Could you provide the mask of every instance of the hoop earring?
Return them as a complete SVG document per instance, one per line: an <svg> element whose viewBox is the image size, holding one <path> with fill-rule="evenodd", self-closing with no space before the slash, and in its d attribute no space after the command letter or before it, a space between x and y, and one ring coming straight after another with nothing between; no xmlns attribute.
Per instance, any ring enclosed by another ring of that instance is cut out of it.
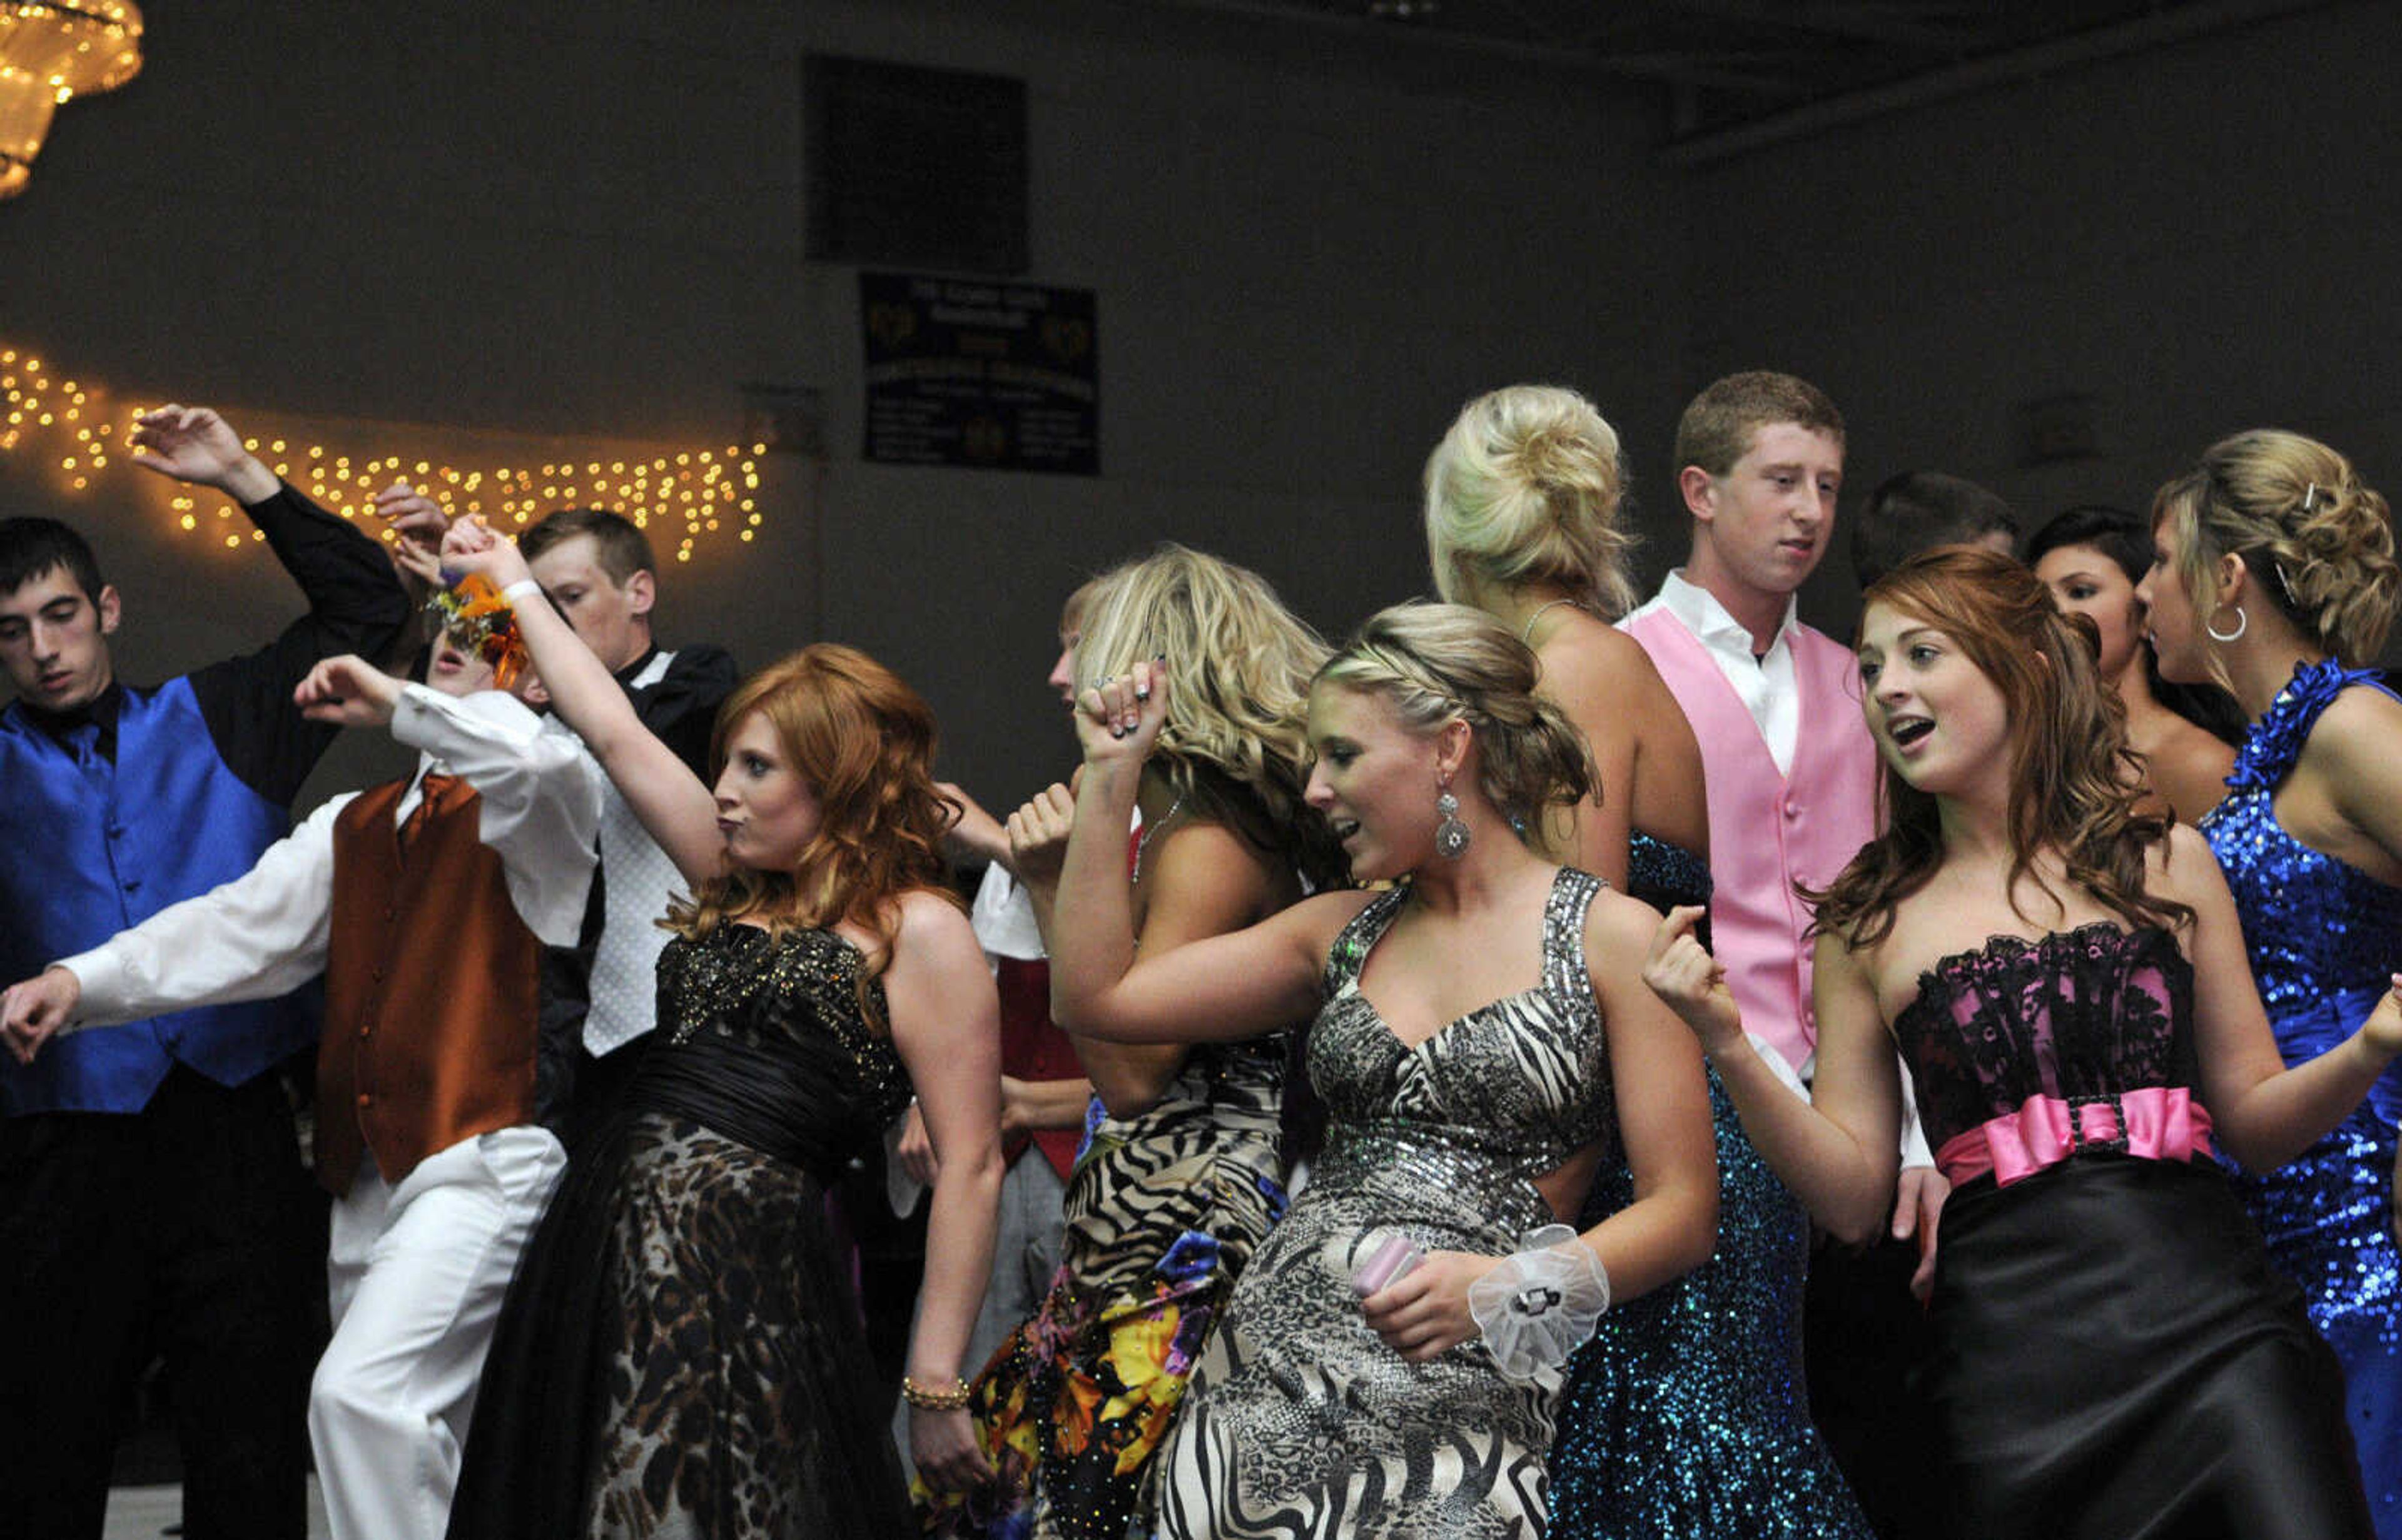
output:
<svg viewBox="0 0 2402 1540"><path fill-rule="evenodd" d="M2248 616L2239 602L2232 606L2237 615L2237 625L2231 632L2222 633L2215 626L2216 609L2205 622L2205 633L2213 640L2223 644L2231 643L2240 639L2248 628Z"/></svg>
<svg viewBox="0 0 2402 1540"><path fill-rule="evenodd" d="M1470 842L1470 828L1457 817L1460 803L1445 783L1441 788L1435 804L1439 820L1434 837L1437 852L1446 859L1456 860L1463 856Z"/></svg>

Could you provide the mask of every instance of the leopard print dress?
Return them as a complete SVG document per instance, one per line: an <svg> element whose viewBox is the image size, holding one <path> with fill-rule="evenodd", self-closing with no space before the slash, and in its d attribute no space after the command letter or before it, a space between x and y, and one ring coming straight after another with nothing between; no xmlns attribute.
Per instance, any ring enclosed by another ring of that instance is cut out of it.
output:
<svg viewBox="0 0 2402 1540"><path fill-rule="evenodd" d="M767 932L729 923L697 942L673 941L659 960L659 1035L617 1114L572 1157L571 1170L514 1282L488 1367L450 1526L452 1539L588 1536L595 1540L810 1540L903 1536L913 1528L899 1463L877 1396L854 1287L826 1220L825 1183L908 1102L909 1083L889 1037L871 1029L861 1004L858 950L831 931Z"/></svg>

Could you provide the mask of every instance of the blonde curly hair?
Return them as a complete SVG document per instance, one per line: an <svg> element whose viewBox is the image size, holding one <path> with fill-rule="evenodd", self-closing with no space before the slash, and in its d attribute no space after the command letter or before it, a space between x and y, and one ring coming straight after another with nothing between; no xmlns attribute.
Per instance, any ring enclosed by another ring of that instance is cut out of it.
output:
<svg viewBox="0 0 2402 1540"><path fill-rule="evenodd" d="M2390 507L2344 456L2322 442L2290 431L2258 428L2214 444L2192 469L2162 488L2153 502L2154 526L2166 523L2175 536L2177 580L2200 611L2207 612L2213 567L2229 553L2239 557L2266 598L2292 621L2304 638L2352 667L2376 659L2402 600L2402 581Z"/></svg>
<svg viewBox="0 0 2402 1540"><path fill-rule="evenodd" d="M1289 611L1269 584L1251 571L1169 542L1147 557L1103 573L1084 610L1075 652L1079 688L1127 672L1136 662L1165 656L1173 671L1167 717L1151 762L1195 816L1230 825L1259 849L1287 853L1316 882L1338 880L1346 866L1322 820L1304 801L1310 763L1305 720L1308 682L1330 651L1317 632Z"/></svg>

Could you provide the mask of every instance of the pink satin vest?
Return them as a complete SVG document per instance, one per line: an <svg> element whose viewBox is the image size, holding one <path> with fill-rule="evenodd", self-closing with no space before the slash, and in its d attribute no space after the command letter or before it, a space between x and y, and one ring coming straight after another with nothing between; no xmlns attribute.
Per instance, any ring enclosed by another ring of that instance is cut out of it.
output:
<svg viewBox="0 0 2402 1540"><path fill-rule="evenodd" d="M1813 1051L1817 1034L1811 1000L1812 946L1802 939L1812 913L1794 891L1797 884L1823 887L1875 832L1876 753L1861 715L1854 654L1814 629L1798 626L1789 639L1800 700L1798 731L1789 773L1781 776L1757 724L1707 649L1669 612L1661 608L1629 621L1625 627L1651 657L1694 729L1703 753L1710 825L1713 943L1748 1032L1768 1041L1798 1070Z"/></svg>

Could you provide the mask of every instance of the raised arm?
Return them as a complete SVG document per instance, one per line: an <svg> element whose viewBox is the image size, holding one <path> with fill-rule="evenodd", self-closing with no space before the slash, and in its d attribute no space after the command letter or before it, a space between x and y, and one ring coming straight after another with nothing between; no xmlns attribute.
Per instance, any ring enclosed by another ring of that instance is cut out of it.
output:
<svg viewBox="0 0 2402 1540"><path fill-rule="evenodd" d="M918 1386L941 1392L961 1378L968 1341L989 1274L1001 1179L998 1000L980 949L964 916L932 894L914 893L902 901L900 929L884 980L894 1043L908 1069L939 1163L933 1178L924 1269L907 1376ZM932 1486L959 1491L991 1475L976 1445L964 1408L939 1411L911 1409L912 1454Z"/></svg>
<svg viewBox="0 0 2402 1540"><path fill-rule="evenodd" d="M1817 938L1814 973L1814 1006L1818 1026L1814 1099L1796 1097L1746 1039L1722 969L1691 933L1704 910L1680 906L1661 921L1643 969L1644 981L1691 1029L1713 1062L1754 1145L1822 1227L1848 1244L1863 1244L1886 1224L1895 1189L1898 1146L1899 1068L1871 983L1859 961L1841 938L1823 933Z"/></svg>
<svg viewBox="0 0 2402 1540"><path fill-rule="evenodd" d="M498 538L474 520L460 520L447 534L443 560L451 569L479 572L511 598L518 628L534 670L543 681L554 712L576 733L654 839L675 863L687 883L697 886L721 873L725 847L713 794L670 748L644 727L631 701L611 673L544 597L513 542Z"/></svg>
<svg viewBox="0 0 2402 1540"><path fill-rule="evenodd" d="M1053 1021L1072 1036L1123 1043L1170 1043L1249 1038L1290 1025L1314 1011L1327 942L1366 897L1348 893L1321 895L1243 929L1138 958L1132 896L1125 867L1125 833L1131 821L1143 761L1166 719L1166 670L1138 662L1127 684L1111 686L1109 702L1088 690L1078 725L1086 741L1085 769L1070 810L1064 789L1055 788L1011 818L1012 845L1023 854L1056 833L1046 822L1072 821L1055 894L1047 906L1037 901L1050 962Z"/></svg>
<svg viewBox="0 0 2402 1540"><path fill-rule="evenodd" d="M263 796L278 804L289 803L332 740L332 733L303 722L292 707L292 690L311 666L324 657L349 653L380 656L406 626L413 609L382 546L351 523L329 513L281 481L246 449L236 432L213 409L171 405L140 416L131 437L135 462L161 475L217 490L242 504L276 558L297 584L310 607L267 647L198 670L190 678L195 699L227 765Z"/></svg>
<svg viewBox="0 0 2402 1540"><path fill-rule="evenodd" d="M2167 887L2197 914L2189 944L2194 971L2196 1026L2203 1095L2219 1146L2248 1168L2268 1171L2289 1161L2354 1111L2402 1048L2402 997L2389 989L2364 1024L2345 1042L2304 1064L2286 1069L2258 998L2232 897L2202 835L2181 824L2173 828L2163 868Z"/></svg>

